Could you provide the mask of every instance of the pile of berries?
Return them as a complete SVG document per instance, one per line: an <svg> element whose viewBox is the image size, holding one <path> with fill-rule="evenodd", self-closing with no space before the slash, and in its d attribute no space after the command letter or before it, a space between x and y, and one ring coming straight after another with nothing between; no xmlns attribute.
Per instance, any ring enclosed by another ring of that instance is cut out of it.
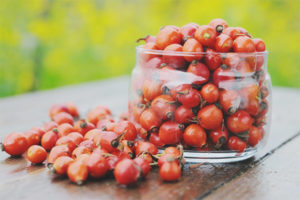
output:
<svg viewBox="0 0 300 200"><path fill-rule="evenodd" d="M122 114L117 122L115 122L109 109L104 106L99 106L91 110L88 114L86 119L79 119L79 115L77 107L71 103L53 105L50 109L49 113L51 121L47 122L41 127L35 127L23 133L14 132L6 136L1 145L2 150L14 157L25 155L23 156L33 164L45 164L54 173L61 176L67 175L70 180L79 185L83 184L88 178L98 179L113 174L118 183L124 185L133 184L139 180L146 177L152 166L160 165L160 177L166 181L174 181L179 179L181 174L181 168L184 162L183 157L183 150L182 146L166 148L162 154L158 154L158 150L155 145L147 141L136 140L138 131L133 123L129 122L127 113Z"/></svg>
<svg viewBox="0 0 300 200"><path fill-rule="evenodd" d="M214 19L207 25L200 26L195 23L190 23L180 28L172 25L162 27L156 36L148 36L139 40L145 40L146 44L137 48L137 65L132 74L132 98L129 103L130 118L140 129L139 134L141 138L148 140L160 147L170 145L182 144L185 149L192 149L201 151L220 150L234 150L242 153L247 147L254 147L264 138L266 118L269 103L267 98L269 94L268 86L266 81L265 44L263 40L251 36L245 29L238 27L229 27L226 21L219 19Z"/></svg>

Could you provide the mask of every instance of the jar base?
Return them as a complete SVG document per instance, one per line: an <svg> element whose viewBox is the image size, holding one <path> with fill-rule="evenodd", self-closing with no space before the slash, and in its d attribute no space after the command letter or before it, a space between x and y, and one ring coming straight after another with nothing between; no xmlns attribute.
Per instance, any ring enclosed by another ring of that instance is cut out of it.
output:
<svg viewBox="0 0 300 200"><path fill-rule="evenodd" d="M184 153L184 157L187 163L228 163L242 161L248 159L252 157L256 154L257 150L257 148L246 148L244 152L240 153L236 151L227 150L225 151L209 151L203 152L191 150L185 150Z"/></svg>

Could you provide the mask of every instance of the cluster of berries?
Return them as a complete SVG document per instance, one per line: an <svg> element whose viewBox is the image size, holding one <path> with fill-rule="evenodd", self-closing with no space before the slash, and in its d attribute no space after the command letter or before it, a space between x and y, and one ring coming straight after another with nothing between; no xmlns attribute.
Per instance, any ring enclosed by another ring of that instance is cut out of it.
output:
<svg viewBox="0 0 300 200"><path fill-rule="evenodd" d="M47 122L41 127L35 127L23 133L14 132L6 136L1 145L2 149L12 156L23 156L33 164L45 164L51 171L60 176L67 175L70 180L75 183L81 185L89 178L87 177L98 179L113 174L118 183L125 185L133 184L141 178L146 177L152 166L158 165L161 166L160 174L163 180L170 181L174 181L180 179L181 170L180 166L183 162L183 152L182 147L168 147L163 154L158 154L158 148L153 144L146 141L136 141L137 131L133 123L128 121L127 113L122 114L117 122L115 122L109 109L104 106L99 106L91 110L88 114L86 119L79 119L79 115L77 107L71 103L53 105L50 109L49 113L51 121Z"/></svg>
<svg viewBox="0 0 300 200"><path fill-rule="evenodd" d="M229 27L226 21L222 19L214 19L207 25L199 25L195 23L186 24L180 28L172 25L162 27L156 36L148 36L142 39L147 43L137 48L137 65L132 74L132 98L129 104L130 118L140 129L140 136L159 146L182 144L185 149L194 149L202 151L217 150L234 150L242 153L247 147L255 147L262 139L265 133L264 129L267 117L269 89L266 81L266 54L264 40L253 38L245 29L238 27Z"/></svg>

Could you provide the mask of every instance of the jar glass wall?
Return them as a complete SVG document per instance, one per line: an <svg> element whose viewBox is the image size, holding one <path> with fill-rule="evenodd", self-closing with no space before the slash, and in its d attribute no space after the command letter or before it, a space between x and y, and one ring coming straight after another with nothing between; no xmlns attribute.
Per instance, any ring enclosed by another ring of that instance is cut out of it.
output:
<svg viewBox="0 0 300 200"><path fill-rule="evenodd" d="M231 162L243 160L252 157L260 147L265 144L269 132L271 112L271 81L267 69L267 52L241 53L219 53L207 51L203 53L190 53L171 51L149 50L144 49L139 45L136 50L136 65L132 72L129 100L129 107L130 119L138 127L140 139L148 140L161 148L182 144L185 150L184 155L187 161L192 162Z"/></svg>

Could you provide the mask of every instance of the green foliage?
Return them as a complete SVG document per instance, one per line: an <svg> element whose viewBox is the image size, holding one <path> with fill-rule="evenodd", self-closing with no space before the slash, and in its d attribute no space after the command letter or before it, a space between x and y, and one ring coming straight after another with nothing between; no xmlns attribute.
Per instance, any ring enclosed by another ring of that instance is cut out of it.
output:
<svg viewBox="0 0 300 200"><path fill-rule="evenodd" d="M192 21L202 24L206 24L213 18L225 18L232 26L241 26L247 29L253 36L263 38L269 51L269 69L274 85L300 87L300 70L299 66L300 40L300 1L282 0L267 0L263 1L255 0L197 0L116 0L13 0L1 0L0 7L0 96L12 95L29 91L52 88L58 86L105 78L125 74L129 74L135 63L135 39L150 34L156 34L161 26L168 24L180 26Z"/></svg>

